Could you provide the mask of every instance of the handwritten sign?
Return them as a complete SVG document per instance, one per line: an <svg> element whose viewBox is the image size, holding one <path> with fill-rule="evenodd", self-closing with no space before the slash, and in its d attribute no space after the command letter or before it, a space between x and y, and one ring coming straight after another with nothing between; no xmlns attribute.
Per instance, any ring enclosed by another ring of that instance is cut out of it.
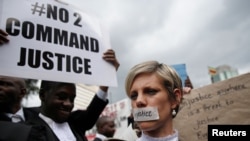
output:
<svg viewBox="0 0 250 141"><path fill-rule="evenodd" d="M1 7L0 14L0 28L6 31L9 35L10 42L1 46L0 49L0 64L1 68L0 73L2 75L18 76L28 78L51 80L100 85L116 86L117 84L115 68L109 63L102 59L103 54L109 47L110 49L109 37L105 29L96 18L75 8L65 3L52 0L23 0L19 1L13 0L1 0L0 3Z"/></svg>
<svg viewBox="0 0 250 141"><path fill-rule="evenodd" d="M208 135L207 133L208 129L208 125L214 124L231 125L235 124L246 125L250 125L250 111L249 107L250 103L250 73L248 73L243 75L223 81L219 82L200 88L192 90L191 94L185 95L184 99L179 112L174 120L174 124L175 128L180 132L180 141L207 141Z"/></svg>

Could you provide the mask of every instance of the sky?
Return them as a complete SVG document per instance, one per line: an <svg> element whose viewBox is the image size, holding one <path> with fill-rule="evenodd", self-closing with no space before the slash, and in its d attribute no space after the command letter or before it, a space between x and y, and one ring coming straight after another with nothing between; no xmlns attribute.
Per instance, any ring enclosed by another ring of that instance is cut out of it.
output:
<svg viewBox="0 0 250 141"><path fill-rule="evenodd" d="M99 19L103 25L107 27L109 31L111 46L115 51L118 59L121 65L117 73L118 82L118 86L109 88L109 98L111 103L118 101L126 97L124 86L124 82L129 69L135 65L144 61L155 60L169 65L180 64L186 64L187 72L194 87L197 88L205 86L211 83L210 77L208 73L208 66L217 67L221 65L228 65L234 68L238 69L239 75L250 72L250 0L63 0L66 2L75 6L79 9Z"/></svg>

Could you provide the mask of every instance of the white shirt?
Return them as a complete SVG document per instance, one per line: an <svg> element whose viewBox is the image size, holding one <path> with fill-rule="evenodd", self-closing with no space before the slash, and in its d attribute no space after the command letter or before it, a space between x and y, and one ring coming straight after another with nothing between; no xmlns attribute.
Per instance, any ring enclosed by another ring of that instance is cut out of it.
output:
<svg viewBox="0 0 250 141"><path fill-rule="evenodd" d="M61 123L57 123L55 122L51 119L40 113L39 116L42 119L46 122L58 138L61 141L76 141L76 138L73 133L68 123L68 122Z"/></svg>
<svg viewBox="0 0 250 141"><path fill-rule="evenodd" d="M100 89L96 92L98 93L96 94L98 98L99 98L105 101L107 100L107 96L108 94Z"/></svg>

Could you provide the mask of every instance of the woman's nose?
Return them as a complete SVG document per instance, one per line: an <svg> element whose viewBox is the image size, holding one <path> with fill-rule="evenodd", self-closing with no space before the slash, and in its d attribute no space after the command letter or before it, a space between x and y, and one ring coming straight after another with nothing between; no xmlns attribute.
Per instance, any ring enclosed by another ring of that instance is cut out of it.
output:
<svg viewBox="0 0 250 141"><path fill-rule="evenodd" d="M141 94L138 94L138 96L136 100L136 106L140 108L141 107L145 107L146 105L146 101L145 97Z"/></svg>

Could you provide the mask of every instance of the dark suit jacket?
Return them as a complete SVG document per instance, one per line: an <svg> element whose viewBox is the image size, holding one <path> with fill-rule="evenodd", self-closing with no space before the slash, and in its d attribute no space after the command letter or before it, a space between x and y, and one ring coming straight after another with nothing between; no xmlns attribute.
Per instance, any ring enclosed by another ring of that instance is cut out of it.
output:
<svg viewBox="0 0 250 141"><path fill-rule="evenodd" d="M25 123L12 123L10 118L9 117L4 114L6 113L0 113L0 141L27 141L30 139L31 141L33 140L35 141L36 139L35 140L34 136L32 140L31 139L29 136L30 136L31 128L33 127L23 124ZM29 120L33 118L38 117L38 113L39 113L40 109L39 107L35 107L33 108L23 108L24 116L26 120Z"/></svg>
<svg viewBox="0 0 250 141"><path fill-rule="evenodd" d="M29 134L31 130L31 126L28 126L24 124L18 123L14 123L6 121L0 121L0 141L27 141L29 137Z"/></svg>
<svg viewBox="0 0 250 141"><path fill-rule="evenodd" d="M94 97L90 104L87 108L86 110L79 110L72 112L72 113L68 119L67 121L73 133L77 139L77 141L87 141L87 139L85 136L85 132L93 127L95 124L100 115L108 103L108 101L105 102L97 97L98 96L94 96ZM33 125L34 128L33 129L34 133L43 133L43 135L46 140L47 141L59 141L59 140L52 130L47 124L47 123L38 116L38 118L35 118L26 122L28 123L26 124Z"/></svg>
<svg viewBox="0 0 250 141"><path fill-rule="evenodd" d="M24 116L26 121L37 117L40 112L40 107L35 107L25 108L26 107L23 108Z"/></svg>

